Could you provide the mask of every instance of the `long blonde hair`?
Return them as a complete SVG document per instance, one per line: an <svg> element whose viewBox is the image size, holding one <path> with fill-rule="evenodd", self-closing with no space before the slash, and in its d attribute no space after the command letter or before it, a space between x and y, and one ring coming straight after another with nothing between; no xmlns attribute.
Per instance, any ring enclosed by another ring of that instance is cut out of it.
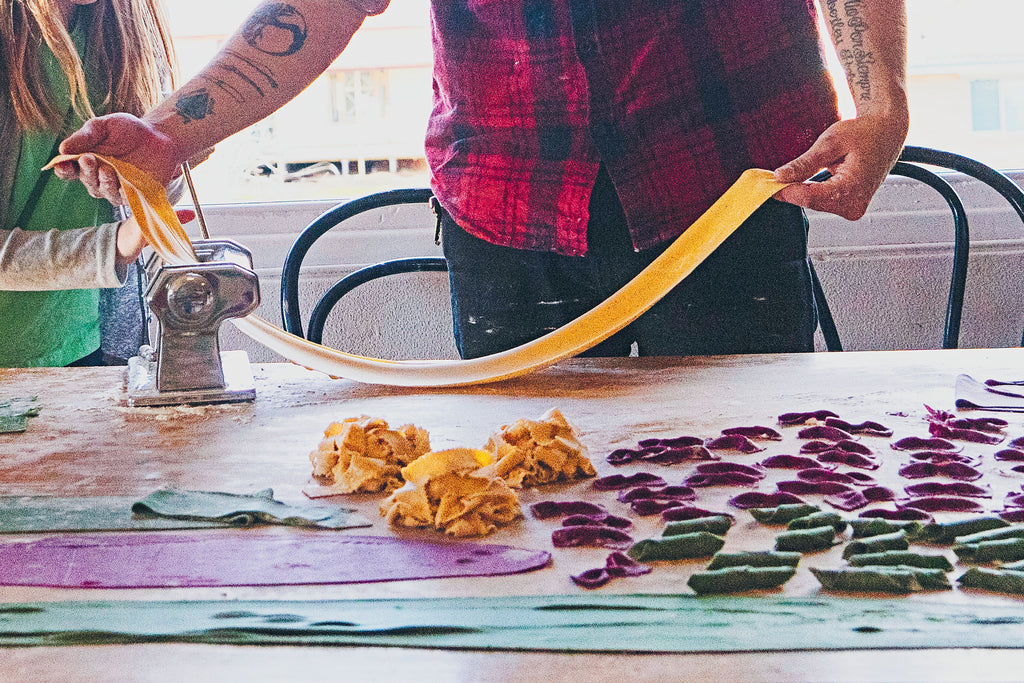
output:
<svg viewBox="0 0 1024 683"><path fill-rule="evenodd" d="M157 103L163 90L174 85L176 61L166 18L158 0L99 0L93 4L74 7L78 20L84 22L90 65L84 67L54 0L1 0L0 5L0 95L8 93L19 131L60 129L66 115L50 93L41 54L42 44L49 47L67 78L75 111L83 119L93 117L98 109L101 113L126 112L140 116ZM90 82L97 91L88 93L85 74L86 68L91 71Z"/></svg>

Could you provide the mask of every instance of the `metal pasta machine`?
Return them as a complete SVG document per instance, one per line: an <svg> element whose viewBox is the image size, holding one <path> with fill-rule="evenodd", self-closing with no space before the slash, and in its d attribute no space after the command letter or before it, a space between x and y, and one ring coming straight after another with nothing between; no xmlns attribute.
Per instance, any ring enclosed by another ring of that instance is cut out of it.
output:
<svg viewBox="0 0 1024 683"><path fill-rule="evenodd" d="M127 401L129 406L151 406L249 401L255 399L255 385L247 353L243 350L220 351L219 332L221 324L228 319L246 316L258 307L260 300L258 279L254 271L251 252L231 240L200 240L193 243L199 262L185 265L166 265L156 253L145 263L149 282L145 296L158 325L155 348L143 346L138 356L129 359L127 379Z"/></svg>

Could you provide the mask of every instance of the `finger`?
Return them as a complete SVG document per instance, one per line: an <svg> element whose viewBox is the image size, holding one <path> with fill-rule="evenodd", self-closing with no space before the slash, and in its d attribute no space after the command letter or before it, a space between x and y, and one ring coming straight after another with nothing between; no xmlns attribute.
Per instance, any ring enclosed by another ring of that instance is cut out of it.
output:
<svg viewBox="0 0 1024 683"><path fill-rule="evenodd" d="M776 198L813 210L835 214L852 221L861 218L867 210L870 195L865 196L858 186L848 183L841 175L827 181L818 183L804 183L789 186L777 194Z"/></svg>
<svg viewBox="0 0 1024 683"><path fill-rule="evenodd" d="M61 162L54 166L54 173L59 178L66 181L71 181L77 179L79 175L79 168L77 163L69 161L67 162Z"/></svg>
<svg viewBox="0 0 1024 683"><path fill-rule="evenodd" d="M79 170L78 177L80 181L86 189L90 196L97 198L102 198L98 173L98 162L93 155L83 155L78 160L78 166Z"/></svg>
<svg viewBox="0 0 1024 683"><path fill-rule="evenodd" d="M775 170L776 178L779 182L801 182L807 180L822 169L834 165L842 156L842 152L834 136L828 135L823 135L802 155Z"/></svg>
<svg viewBox="0 0 1024 683"><path fill-rule="evenodd" d="M98 172L99 188L101 196L114 204L120 203L122 198L120 182L116 173L109 165L103 164L98 166Z"/></svg>

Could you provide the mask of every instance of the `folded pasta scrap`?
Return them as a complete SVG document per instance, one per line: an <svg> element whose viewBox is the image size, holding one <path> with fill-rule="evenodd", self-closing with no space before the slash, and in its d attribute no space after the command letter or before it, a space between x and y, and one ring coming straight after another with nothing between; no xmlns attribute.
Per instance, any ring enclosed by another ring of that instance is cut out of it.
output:
<svg viewBox="0 0 1024 683"><path fill-rule="evenodd" d="M309 457L313 465L313 476L321 483L343 493L368 492L391 492L405 484L400 469L431 450L427 431L410 424L392 429L384 419L362 416L331 423L324 432L324 438Z"/></svg>
<svg viewBox="0 0 1024 683"><path fill-rule="evenodd" d="M427 453L402 469L401 473L406 483L380 504L380 512L392 526L434 528L454 537L481 536L493 532L499 524L507 524L522 515L518 499L515 493L503 479L497 475L492 455L484 450L458 448Z"/></svg>
<svg viewBox="0 0 1024 683"><path fill-rule="evenodd" d="M586 448L580 442L573 428L558 409L554 408L545 413L539 420L521 419L510 425L503 426L491 436L485 449L493 454L495 471L513 488L523 488L586 477L595 476L596 472L588 458Z"/></svg>

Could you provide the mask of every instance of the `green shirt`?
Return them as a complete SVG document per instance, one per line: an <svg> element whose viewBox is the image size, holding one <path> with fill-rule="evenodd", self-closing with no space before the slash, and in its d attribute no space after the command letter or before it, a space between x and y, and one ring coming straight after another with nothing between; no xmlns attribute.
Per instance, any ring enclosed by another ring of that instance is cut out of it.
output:
<svg viewBox="0 0 1024 683"><path fill-rule="evenodd" d="M0 367L25 367L64 366L100 348L99 315L99 289L50 291L0 291ZM72 229L97 225L112 220L112 210L108 202L90 197L80 182L65 183L48 171L44 177L40 169L48 162L57 136L57 131L36 131L22 135L16 179L13 188L6 228L18 227L27 230ZM44 55L53 93L62 107L70 105L69 85L54 56L44 46ZM45 185L36 207L24 225L13 226L41 176ZM84 41L79 30L71 33L81 54ZM73 129L82 123L76 120Z"/></svg>

